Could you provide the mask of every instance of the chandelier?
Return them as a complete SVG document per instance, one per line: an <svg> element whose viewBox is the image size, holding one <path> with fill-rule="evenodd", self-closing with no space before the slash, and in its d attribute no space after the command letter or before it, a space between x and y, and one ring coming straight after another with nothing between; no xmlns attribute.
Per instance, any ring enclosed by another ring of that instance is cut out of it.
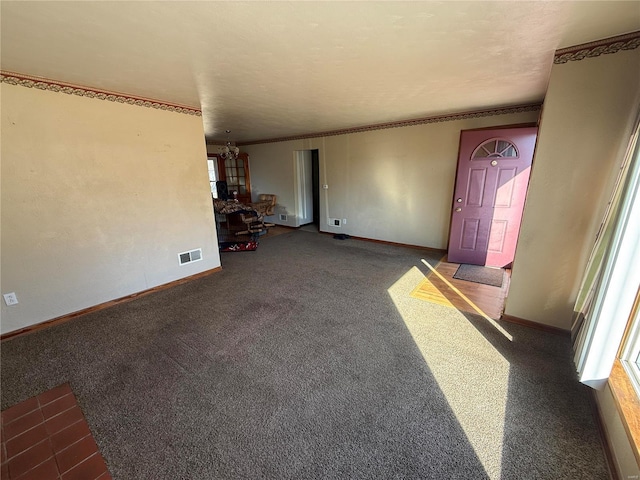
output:
<svg viewBox="0 0 640 480"><path fill-rule="evenodd" d="M227 137L227 141L224 147L219 148L219 154L224 160L231 159L237 159L240 152L238 146L232 146L229 138L230 130L226 130Z"/></svg>

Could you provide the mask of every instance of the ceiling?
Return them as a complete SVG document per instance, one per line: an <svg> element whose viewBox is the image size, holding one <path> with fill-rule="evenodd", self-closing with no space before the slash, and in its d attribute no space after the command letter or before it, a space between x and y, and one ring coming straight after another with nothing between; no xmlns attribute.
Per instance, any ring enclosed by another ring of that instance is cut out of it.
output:
<svg viewBox="0 0 640 480"><path fill-rule="evenodd" d="M328 1L316 2L154 1L38 2L1 0L1 70L42 77L63 82L201 108L207 141L213 143L226 140L225 130L231 130L230 140L239 142L286 137L459 112L540 102L544 98L555 50L640 29L640 1L586 1L358 2Z"/></svg>

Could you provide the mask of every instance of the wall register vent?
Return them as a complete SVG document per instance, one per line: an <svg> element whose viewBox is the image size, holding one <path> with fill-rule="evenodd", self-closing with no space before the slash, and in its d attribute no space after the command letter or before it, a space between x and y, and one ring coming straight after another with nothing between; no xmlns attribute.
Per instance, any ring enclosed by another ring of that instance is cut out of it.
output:
<svg viewBox="0 0 640 480"><path fill-rule="evenodd" d="M285 214L280 214L279 217L280 221L287 221L287 215Z"/></svg>
<svg viewBox="0 0 640 480"><path fill-rule="evenodd" d="M197 261L202 260L202 249L201 248L182 253L179 254L179 265L183 265Z"/></svg>

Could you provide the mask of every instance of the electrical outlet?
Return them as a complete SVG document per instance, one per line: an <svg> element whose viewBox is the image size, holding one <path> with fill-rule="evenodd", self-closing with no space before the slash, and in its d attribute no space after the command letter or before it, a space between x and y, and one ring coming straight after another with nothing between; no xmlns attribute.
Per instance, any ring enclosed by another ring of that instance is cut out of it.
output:
<svg viewBox="0 0 640 480"><path fill-rule="evenodd" d="M345 218L342 219L342 223L344 226L347 222L347 219Z"/></svg>
<svg viewBox="0 0 640 480"><path fill-rule="evenodd" d="M12 293L3 294L4 300L7 306L11 306L17 304L18 304L18 300L16 294L12 292Z"/></svg>

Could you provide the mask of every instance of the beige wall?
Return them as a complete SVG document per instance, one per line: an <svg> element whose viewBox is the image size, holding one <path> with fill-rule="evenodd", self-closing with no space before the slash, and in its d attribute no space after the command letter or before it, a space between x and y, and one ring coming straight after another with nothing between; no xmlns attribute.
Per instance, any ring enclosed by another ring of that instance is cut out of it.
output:
<svg viewBox="0 0 640 480"><path fill-rule="evenodd" d="M639 49L554 66L544 110L506 311L510 315L568 330L579 283L629 136L639 88ZM295 150L320 149L320 182L330 188L320 191L321 230L401 243L446 249L460 130L536 121L537 113L527 113L439 123L319 138L249 146L241 148L249 153L254 193L275 193L279 196L277 213L290 214L288 222L273 221L295 227L294 166ZM340 229L327 225L327 218L347 218L347 224Z"/></svg>
<svg viewBox="0 0 640 480"><path fill-rule="evenodd" d="M568 330L581 279L620 164L623 158L640 98L640 48L554 66L544 106L528 196L513 270L512 281L505 312L510 315Z"/></svg>
<svg viewBox="0 0 640 480"><path fill-rule="evenodd" d="M1 243L2 248L1 281L2 293L16 292L19 305L8 307L2 303L1 331L5 333L220 266L206 163L206 151L201 117L10 85L2 84L1 207L2 220ZM179 267L178 253L197 248L203 248L203 260Z"/></svg>
<svg viewBox="0 0 640 480"><path fill-rule="evenodd" d="M295 150L319 149L320 183L328 185L328 190L320 189L320 230L386 241L443 249L447 248L451 205L455 180L460 130L493 126L537 122L538 111L486 117L284 142L245 146L241 149L249 153L253 193L273 193L278 195L277 214L284 213L290 215L286 223L274 218L275 223L297 226L295 213ZM347 219L346 226L336 228L327 224L327 218Z"/></svg>

